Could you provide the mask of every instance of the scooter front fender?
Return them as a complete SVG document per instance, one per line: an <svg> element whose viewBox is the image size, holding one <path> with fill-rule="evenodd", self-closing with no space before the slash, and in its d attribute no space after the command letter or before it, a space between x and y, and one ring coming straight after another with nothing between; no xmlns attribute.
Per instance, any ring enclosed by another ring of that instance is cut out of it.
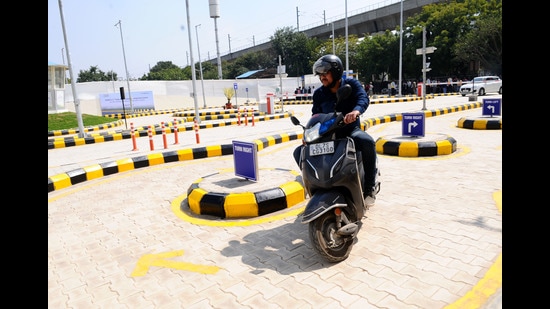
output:
<svg viewBox="0 0 550 309"><path fill-rule="evenodd" d="M310 199L305 208L302 218L302 223L308 223L314 220L326 212L334 208L339 207L346 207L347 205L344 196L340 192L333 190L318 190Z"/></svg>

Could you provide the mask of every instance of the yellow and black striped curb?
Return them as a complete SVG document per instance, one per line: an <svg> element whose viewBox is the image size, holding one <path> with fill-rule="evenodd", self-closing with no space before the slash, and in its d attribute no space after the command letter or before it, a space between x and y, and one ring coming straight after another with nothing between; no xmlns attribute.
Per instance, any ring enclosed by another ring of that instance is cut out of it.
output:
<svg viewBox="0 0 550 309"><path fill-rule="evenodd" d="M287 182L277 187L267 189L254 192L208 192L201 188L201 183L207 178L217 175L215 174L203 177L192 184L187 191L187 203L182 202L180 207L183 211L187 206L194 214L215 216L221 218L243 218L256 217L264 215L289 208L305 200L305 191L302 184L300 173L292 170L274 169L274 171L278 171L289 172L295 176L295 180Z"/></svg>
<svg viewBox="0 0 550 309"><path fill-rule="evenodd" d="M173 117L194 117L195 113L193 108L187 108L183 109L172 109L157 111L143 110L145 111L137 113L131 114L110 114L104 115L104 117L121 119L109 124L96 126L92 126L84 128L85 133L89 132L112 128L124 124L124 119L134 118L158 115L168 114L172 114ZM63 130L58 130L48 131L48 137L53 136L71 135L80 133L79 129L67 129ZM230 109L228 110L206 111L202 111L198 114L207 116L210 115L219 115L237 113L237 109ZM180 120L178 123L182 123ZM204 120L209 120L205 118Z"/></svg>
<svg viewBox="0 0 550 309"><path fill-rule="evenodd" d="M473 129L486 130L497 130L502 129L502 119L499 117L463 117L458 120L457 126L461 128Z"/></svg>
<svg viewBox="0 0 550 309"><path fill-rule="evenodd" d="M50 192L71 186L86 181L117 173L160 164L165 163L197 159L218 156L228 155L233 153L233 144L226 144L220 145L178 150L152 154L97 164L77 169L64 173L48 177L48 192ZM399 147L400 145L390 144L386 146L388 148L387 152L401 155L399 148L403 152L402 156L413 154L424 155L424 152L434 151L431 144L420 144L416 143L416 145L406 145ZM303 133L290 132L292 133L280 134L255 140L259 151L266 147L280 143L302 138ZM426 117L435 116L458 111L481 107L481 103L476 102L460 106L446 108L430 111L425 111ZM362 129L365 130L373 125L383 123L402 120L402 114L393 114L388 116L369 118L362 123ZM378 153L385 153L386 151L382 145L385 141L381 140L376 142L376 149ZM441 152L446 154L448 146L441 144ZM454 140L447 140L456 150L456 146Z"/></svg>
<svg viewBox="0 0 550 309"><path fill-rule="evenodd" d="M233 144L225 144L219 145L177 150L151 154L91 165L83 168L79 168L68 172L48 177L48 192L50 192L68 187L80 183L117 173L156 165L166 163L191 160L218 156L233 155ZM302 133L291 132L289 133L277 134L269 137L257 139L253 141L257 146L258 152L269 146L302 138Z"/></svg>
<svg viewBox="0 0 550 309"><path fill-rule="evenodd" d="M403 136L399 135L388 137L381 137L376 140L376 153L406 157L410 157L433 156L450 154L456 151L456 140L452 137L442 134L424 136L424 138ZM467 104L426 111L424 111L425 117L429 117L481 107L483 103L477 102ZM402 121L402 114L398 113L376 118L370 118L362 122L361 125L364 130L376 124L384 123L394 121Z"/></svg>
<svg viewBox="0 0 550 309"><path fill-rule="evenodd" d="M257 117L264 116L267 114L264 112L259 112L251 110L246 110L248 111L242 111L230 114L218 115L205 116L201 116L199 117L201 121L205 121L225 119L237 119L239 122L239 118L245 119L244 118L246 117L250 119L252 117ZM185 122L193 122L195 118L194 116L187 116L183 118ZM241 124L242 124L243 120L240 120Z"/></svg>
<svg viewBox="0 0 550 309"><path fill-rule="evenodd" d="M108 129L120 126L125 123L124 122L123 120L119 120L111 123L96 126L88 127L84 128L84 132L88 133L89 132L101 130ZM69 135L73 134L77 134L81 131L78 129L68 129L64 130L58 130L48 131L48 137L55 136Z"/></svg>
<svg viewBox="0 0 550 309"><path fill-rule="evenodd" d="M121 120L105 125L88 127L84 128L85 133L89 132L112 128L123 125L123 119L133 118L166 114L173 114L172 117L193 117L189 121L193 121L195 113L193 108L186 108L184 109L173 109L157 111L143 110L142 112L131 114L108 114L103 117L117 118ZM414 101L422 99L422 97L414 96L405 96L400 98L396 98L387 96L383 96L379 98L371 98L370 104L395 103ZM201 111L200 114L205 116L212 115L238 114L239 110L237 109L223 109L225 110L211 111ZM48 137L55 136L71 135L80 133L78 129L68 129L64 130L58 130L48 131ZM312 104L312 100L291 100L287 101L284 101L283 104L293 105ZM237 116L231 117L213 117L209 118L205 117L201 117L201 120L210 120L230 118L233 118ZM258 103L246 103L241 106L254 106L259 105ZM281 109L281 102L275 105L275 110ZM435 95L427 95L427 99L432 99ZM259 116L266 113L263 112L253 114Z"/></svg>
<svg viewBox="0 0 550 309"><path fill-rule="evenodd" d="M376 153L405 157L419 157L428 156L447 155L456 151L456 141L453 137L443 134L429 134L423 138L398 135L393 136L379 137L376 141Z"/></svg>
<svg viewBox="0 0 550 309"><path fill-rule="evenodd" d="M131 132L127 130L122 130L118 131L113 131L102 133L91 134L90 136L81 138L79 137L69 137L48 139L48 149L55 149L76 146L98 143L102 142L122 140L132 138ZM242 125L243 120L234 119L223 122L200 124L198 129L203 129L227 126L232 125ZM287 118L293 115L291 111L279 114L260 116L253 121L267 121L276 119ZM135 138L148 136L148 127L139 127L134 129ZM175 132L173 121L165 123L164 133L169 134ZM194 124L190 124L192 125L178 126L177 131L179 132L192 131L195 129ZM152 135L159 135L163 133L161 125L157 124L152 127Z"/></svg>
<svg viewBox="0 0 550 309"><path fill-rule="evenodd" d="M395 103L410 102L415 101L422 100L422 97L414 96L410 96L396 97L390 96L392 97L383 98L371 99L369 104L376 104ZM432 96L427 96L427 99L431 99L434 97Z"/></svg>
<svg viewBox="0 0 550 309"><path fill-rule="evenodd" d="M142 110L138 110L137 113L135 112L132 114L127 114L129 113L123 114L122 113L110 114L104 115L104 117L123 119L142 117L149 116L168 114L173 113L185 111L191 111L196 109L193 107L189 107L187 108L174 109L158 110L147 110L149 109ZM221 106L217 108L223 108L223 106Z"/></svg>
<svg viewBox="0 0 550 309"><path fill-rule="evenodd" d="M454 106L432 110L425 110L424 114L426 118L446 114L453 112L456 112L479 108L483 105L479 102L474 102L458 106ZM360 125L363 130L366 130L371 127L378 124L387 123L395 121L402 121L402 113L396 113L394 114L389 114L384 116L376 117L369 118L362 121Z"/></svg>

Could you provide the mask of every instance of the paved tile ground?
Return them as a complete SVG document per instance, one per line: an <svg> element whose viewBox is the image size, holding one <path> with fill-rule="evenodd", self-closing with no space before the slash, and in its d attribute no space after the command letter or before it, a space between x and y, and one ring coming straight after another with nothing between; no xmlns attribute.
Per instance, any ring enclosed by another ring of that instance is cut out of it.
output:
<svg viewBox="0 0 550 309"><path fill-rule="evenodd" d="M350 257L339 264L326 263L314 253L308 238L307 225L301 224L299 215L304 203L268 216L230 220L196 216L185 208L186 194L189 185L200 178L215 173L231 173L233 166L232 155L169 163L118 173L48 193L48 308L385 308L501 308L502 260L502 130L478 130L458 128L457 121L462 117L481 116L481 108L426 118L426 133L445 133L457 140L457 150L453 154L433 157L402 157L379 155L383 186L375 204L367 213ZM48 177L97 163L176 149L231 143L233 139L246 141L300 129L285 118L251 124L201 130L198 145L193 131L179 134L180 144L163 149L162 136L154 136L155 150L150 150L148 138L138 138L138 151L133 150L131 140L116 141L48 150ZM290 141L268 147L258 152L261 185L272 183L275 188L281 180L270 176L269 168L298 169L292 158L292 151L301 141ZM423 101L372 105L362 119L395 113L420 111ZM460 96L448 96L427 100L426 107L430 110L472 103ZM401 133L401 121L374 125L367 130L375 139ZM135 118L136 126L172 121L173 117L166 115ZM304 122L308 119L310 105L284 106Z"/></svg>

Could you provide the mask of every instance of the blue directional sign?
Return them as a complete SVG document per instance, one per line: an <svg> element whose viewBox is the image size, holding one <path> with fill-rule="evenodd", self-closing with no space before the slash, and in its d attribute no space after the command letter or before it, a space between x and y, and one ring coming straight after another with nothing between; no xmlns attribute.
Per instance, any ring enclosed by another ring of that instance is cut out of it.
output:
<svg viewBox="0 0 550 309"><path fill-rule="evenodd" d="M425 137L425 113L402 113L402 136L411 136L418 137L418 136Z"/></svg>
<svg viewBox="0 0 550 309"><path fill-rule="evenodd" d="M258 181L259 177L258 173L257 148L255 143L237 141L233 141L233 153L235 173L236 176L242 177L248 180Z"/></svg>
<svg viewBox="0 0 550 309"><path fill-rule="evenodd" d="M488 116L501 115L501 98L494 98L490 99L483 99L482 106L482 115L484 116Z"/></svg>
<svg viewBox="0 0 550 309"><path fill-rule="evenodd" d="M238 89L238 85L239 84L235 83L234 83L233 87L234 85L234 90L237 90Z"/></svg>

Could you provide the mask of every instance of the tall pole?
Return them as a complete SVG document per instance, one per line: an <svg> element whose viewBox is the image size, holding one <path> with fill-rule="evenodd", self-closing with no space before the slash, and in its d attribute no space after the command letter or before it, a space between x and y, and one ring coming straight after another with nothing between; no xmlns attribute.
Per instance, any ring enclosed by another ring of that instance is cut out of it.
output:
<svg viewBox="0 0 550 309"><path fill-rule="evenodd" d="M422 83L422 91L423 105L422 110L426 110L426 97L425 93L426 89L426 42L426 27L424 26L422 30L422 70L423 74Z"/></svg>
<svg viewBox="0 0 550 309"><path fill-rule="evenodd" d="M222 71L221 56L220 58L219 43L218 36L217 21L216 23L217 18L214 18L215 30L216 45L217 55L218 74L218 78L221 80L223 78Z"/></svg>
<svg viewBox="0 0 550 309"><path fill-rule="evenodd" d="M299 12L298 7L297 5L296 10L297 26L297 30L299 33Z"/></svg>
<svg viewBox="0 0 550 309"><path fill-rule="evenodd" d="M75 107L75 109L79 131L78 136L82 138L86 137L86 133L84 131L83 121L82 118L82 114L80 110L80 101L77 94L76 89L75 80L73 77L72 61L71 63L69 48L68 41L65 28L64 17L62 7L62 1L58 0L58 2L60 13L62 28L64 37L64 41L66 50L70 76L71 81L71 85L73 96Z"/></svg>
<svg viewBox="0 0 550 309"><path fill-rule="evenodd" d="M348 76L349 72L349 51L348 44L349 46L348 39L348 24L347 5L347 0L345 0L345 36L346 54L346 76Z"/></svg>
<svg viewBox="0 0 550 309"><path fill-rule="evenodd" d="M195 112L195 118L196 122L200 124L201 123L200 118L199 112L198 105L196 90L196 74L194 66L194 62L192 48L192 38L190 24L191 24L190 20L189 5L189 0L186 0L187 23L188 34L189 44L189 50L191 62L192 66L193 64L193 69L191 70L192 76L192 83L193 93Z"/></svg>
<svg viewBox="0 0 550 309"><path fill-rule="evenodd" d="M111 78L113 89L114 94L116 92L114 80L114 72L115 71L111 70Z"/></svg>
<svg viewBox="0 0 550 309"><path fill-rule="evenodd" d="M335 56L335 39L334 26L334 22L331 22L332 28L332 52Z"/></svg>
<svg viewBox="0 0 550 309"><path fill-rule="evenodd" d="M220 16L219 9L219 1L217 0L209 0L209 6L210 18L214 18L215 32L216 47L217 53L218 76L220 80L223 78L222 73L222 66L220 54L219 49L218 30L217 25L217 20ZM210 55L208 58L210 59Z"/></svg>
<svg viewBox="0 0 550 309"><path fill-rule="evenodd" d="M127 84L128 92L130 101L130 105L131 113L132 115L134 113L132 96L131 93L129 80L129 76L126 59L125 52L123 37L122 33L122 29L121 20L118 20L120 21L113 26L119 26L121 38L123 55L125 68Z"/></svg>
<svg viewBox="0 0 550 309"><path fill-rule="evenodd" d="M228 40L229 48L229 52L232 59L231 48L231 43L230 34L228 34Z"/></svg>
<svg viewBox="0 0 550 309"><path fill-rule="evenodd" d="M281 108L281 112L284 112L284 107L283 92L282 73L282 62L281 55L278 55L279 64L278 69L279 76L280 82L280 96Z"/></svg>
<svg viewBox="0 0 550 309"><path fill-rule="evenodd" d="M401 0L400 17L400 36L399 34L400 39L399 60L399 78L398 91L399 89L398 96L401 97L402 95L402 59L403 39L402 37L403 33L403 0Z"/></svg>
<svg viewBox="0 0 550 309"><path fill-rule="evenodd" d="M203 73L201 60L200 55L200 48L198 32L198 27L202 25L200 24L199 24L195 26L197 42L198 52L199 66L200 74L201 84L203 99L203 108L206 108L206 103L204 90Z"/></svg>

